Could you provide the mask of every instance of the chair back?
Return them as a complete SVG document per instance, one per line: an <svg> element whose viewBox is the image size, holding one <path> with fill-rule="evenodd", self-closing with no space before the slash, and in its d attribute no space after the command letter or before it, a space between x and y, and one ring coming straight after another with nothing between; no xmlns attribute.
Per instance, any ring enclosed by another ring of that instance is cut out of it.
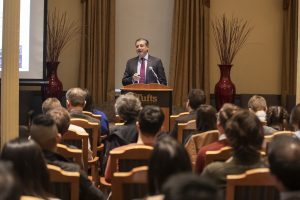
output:
<svg viewBox="0 0 300 200"><path fill-rule="evenodd" d="M274 177L270 173L268 168L258 168L249 170L242 174L236 175L228 175L227 178L226 196L226 200L239 200L237 199L250 200L256 199L263 200L279 200L279 192L276 187L276 182Z"/></svg>
<svg viewBox="0 0 300 200"><path fill-rule="evenodd" d="M84 169L83 165L83 161L82 150L80 149L76 149L68 148L66 145L62 144L57 144L57 152L64 157L72 161L73 162L77 163L82 169Z"/></svg>
<svg viewBox="0 0 300 200"><path fill-rule="evenodd" d="M99 115L98 115L88 111L82 111L83 114L87 115L96 119L100 121L101 121L101 117L103 116Z"/></svg>
<svg viewBox="0 0 300 200"><path fill-rule="evenodd" d="M89 133L89 137L91 142L91 149L93 153L93 157L95 157L97 154L97 147L101 142L99 135L100 128L100 124L99 123L89 122L88 120L79 118L72 118L70 123L81 127L85 129Z"/></svg>
<svg viewBox="0 0 300 200"><path fill-rule="evenodd" d="M200 133L193 135L192 136L185 145L185 147L188 153L193 164L196 162L198 151L199 153L200 148L216 141L218 141L219 135L219 134L218 130L210 130L212 131L208 131L201 133Z"/></svg>
<svg viewBox="0 0 300 200"><path fill-rule="evenodd" d="M217 161L225 161L229 159L232 155L232 148L228 146L224 147L219 150L213 151L207 151L205 157L205 166L206 166L211 163Z"/></svg>
<svg viewBox="0 0 300 200"><path fill-rule="evenodd" d="M195 132L196 132L196 120L191 120L185 123L178 123L178 124L177 141L181 144L183 144L183 142L187 137L191 135Z"/></svg>
<svg viewBox="0 0 300 200"><path fill-rule="evenodd" d="M263 151L267 152L267 149L269 144L272 140L274 137L274 136L283 134L287 135L292 136L295 134L293 131L278 131L274 132L272 135L268 135L264 136L264 139L262 147Z"/></svg>
<svg viewBox="0 0 300 200"><path fill-rule="evenodd" d="M140 199L146 196L147 194L147 179L148 167L146 166L143 166L134 168L129 172L117 172L113 174L112 181L112 200L123 200Z"/></svg>
<svg viewBox="0 0 300 200"><path fill-rule="evenodd" d="M86 134L80 133L75 132L77 131L68 130L67 133L66 133L62 135L62 139L63 143L68 144L70 144L75 146L81 149L82 151L83 166L85 170L86 171L87 171L88 163L88 139L89 137L87 133Z"/></svg>
<svg viewBox="0 0 300 200"><path fill-rule="evenodd" d="M177 114L179 115L170 115L170 131L175 125L177 117L178 118L182 116L188 115L190 113L188 112L183 112L181 113Z"/></svg>
<svg viewBox="0 0 300 200"><path fill-rule="evenodd" d="M61 168L53 165L47 165L47 166L50 177L50 182L52 183L50 189L52 190L51 192L61 199L68 200L68 199L73 200L78 200L79 198L79 176L80 176L79 172L71 172L62 170Z"/></svg>
<svg viewBox="0 0 300 200"><path fill-rule="evenodd" d="M123 146L121 150L117 148L110 151L111 167L111 178L115 172L127 172L131 170L135 167L146 165L148 165L149 160L153 150L153 146L141 145L137 145L131 145Z"/></svg>

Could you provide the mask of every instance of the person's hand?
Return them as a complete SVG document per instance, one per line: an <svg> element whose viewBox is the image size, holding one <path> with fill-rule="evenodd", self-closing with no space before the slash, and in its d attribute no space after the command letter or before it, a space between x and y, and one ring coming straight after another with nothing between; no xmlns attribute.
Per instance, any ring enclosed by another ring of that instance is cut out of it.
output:
<svg viewBox="0 0 300 200"><path fill-rule="evenodd" d="M135 81L139 81L140 77L141 76L137 73L135 73L132 77L133 80Z"/></svg>

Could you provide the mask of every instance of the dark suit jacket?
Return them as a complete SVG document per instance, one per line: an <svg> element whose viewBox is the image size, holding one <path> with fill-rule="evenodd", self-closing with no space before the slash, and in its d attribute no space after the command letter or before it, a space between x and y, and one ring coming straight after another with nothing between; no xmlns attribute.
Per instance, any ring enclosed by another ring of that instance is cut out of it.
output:
<svg viewBox="0 0 300 200"><path fill-rule="evenodd" d="M147 68L146 75L146 84L151 83L158 83L156 78L154 74L149 68L151 66L156 74L157 74L158 78L160 84L167 85L167 82L163 66L161 59L154 57L149 55L148 58ZM137 69L139 57L138 56L136 57L131 59L127 61L126 68L122 79L122 83L124 86L127 85L132 84L134 83L132 77L136 72L137 74Z"/></svg>

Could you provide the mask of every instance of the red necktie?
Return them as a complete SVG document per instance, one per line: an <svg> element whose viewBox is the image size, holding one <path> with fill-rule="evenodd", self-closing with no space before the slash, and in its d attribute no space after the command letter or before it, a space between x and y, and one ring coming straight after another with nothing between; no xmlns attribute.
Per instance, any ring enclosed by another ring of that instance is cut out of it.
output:
<svg viewBox="0 0 300 200"><path fill-rule="evenodd" d="M146 59L142 58L141 57L141 61L140 76L139 83L145 83L145 64L144 60Z"/></svg>

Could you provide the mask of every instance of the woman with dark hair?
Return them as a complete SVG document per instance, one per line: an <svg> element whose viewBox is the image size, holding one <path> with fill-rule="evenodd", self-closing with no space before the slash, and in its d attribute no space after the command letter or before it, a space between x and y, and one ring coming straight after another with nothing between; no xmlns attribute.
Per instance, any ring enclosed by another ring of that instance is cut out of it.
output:
<svg viewBox="0 0 300 200"><path fill-rule="evenodd" d="M46 164L41 150L39 146L32 140L18 139L14 139L5 144L0 155L0 159L4 161L8 161L12 162L14 171L16 175L20 181L20 183L22 190L22 195L33 196L45 199L49 199L50 196L48 192L49 182L49 176Z"/></svg>
<svg viewBox="0 0 300 200"><path fill-rule="evenodd" d="M216 109L212 106L211 105L203 104L202 106L201 104L197 110L196 126L198 133L217 129L216 127L217 121L217 113Z"/></svg>
<svg viewBox="0 0 300 200"><path fill-rule="evenodd" d="M278 131L282 131L287 129L288 127L289 114L288 113L284 107L280 106L270 106L267 111L266 116L267 126L271 127Z"/></svg>
<svg viewBox="0 0 300 200"><path fill-rule="evenodd" d="M191 162L189 157L186 151L183 146L179 144L176 140L169 136L165 136L155 144L153 152L150 158L149 164L148 177L148 189L149 195L157 195L161 194L163 185L169 177L175 174L182 172L188 172L192 171Z"/></svg>
<svg viewBox="0 0 300 200"><path fill-rule="evenodd" d="M233 152L233 156L225 162L216 162L212 163L205 167L202 176L216 183L220 188L225 189L226 185L226 176L230 174L240 174L250 169L264 167L266 167L266 161L261 156L260 152L262 145L264 137L263 128L261 123L257 116L249 111L245 110L237 112L228 122L226 126L225 133L227 139L229 144L232 148Z"/></svg>

